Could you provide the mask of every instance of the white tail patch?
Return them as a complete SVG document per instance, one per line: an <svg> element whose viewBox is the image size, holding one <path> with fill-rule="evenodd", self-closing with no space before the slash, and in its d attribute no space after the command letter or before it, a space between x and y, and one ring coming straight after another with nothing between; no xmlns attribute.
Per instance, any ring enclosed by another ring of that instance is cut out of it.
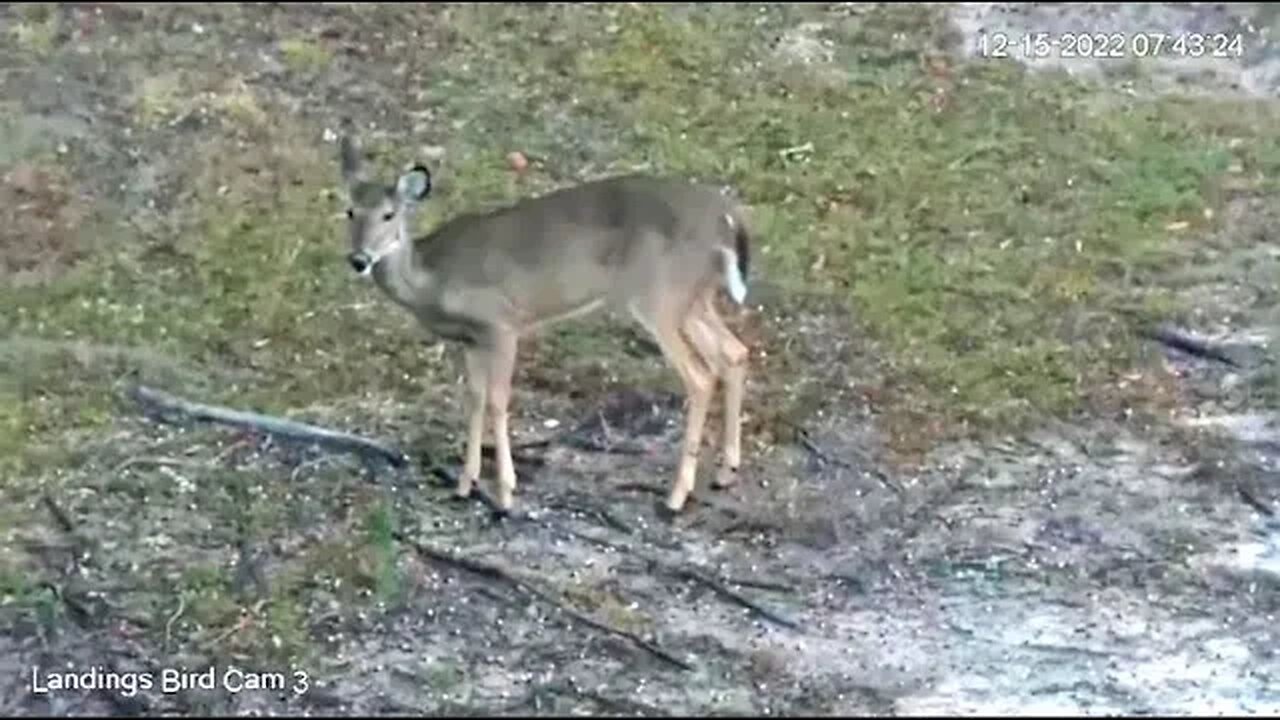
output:
<svg viewBox="0 0 1280 720"><path fill-rule="evenodd" d="M735 251L727 247L718 248L722 252L725 262L724 272L727 290L734 301L740 305L744 303L747 293L747 287L738 265L738 257Z"/></svg>

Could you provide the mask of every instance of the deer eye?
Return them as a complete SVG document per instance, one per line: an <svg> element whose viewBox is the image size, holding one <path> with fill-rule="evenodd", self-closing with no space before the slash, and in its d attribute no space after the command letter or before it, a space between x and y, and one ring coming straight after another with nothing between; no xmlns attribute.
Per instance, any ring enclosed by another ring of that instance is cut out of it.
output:
<svg viewBox="0 0 1280 720"><path fill-rule="evenodd" d="M393 219L395 215L394 211L388 211L382 216L383 222L390 221Z"/></svg>
<svg viewBox="0 0 1280 720"><path fill-rule="evenodd" d="M354 213L353 209L349 208L346 211L346 215L348 219L354 219Z"/></svg>

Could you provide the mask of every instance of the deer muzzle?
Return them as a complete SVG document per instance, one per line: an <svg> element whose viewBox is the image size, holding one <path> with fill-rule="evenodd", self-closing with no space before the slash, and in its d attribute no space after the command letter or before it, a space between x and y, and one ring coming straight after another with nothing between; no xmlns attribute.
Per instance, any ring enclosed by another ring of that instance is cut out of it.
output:
<svg viewBox="0 0 1280 720"><path fill-rule="evenodd" d="M348 261L352 268L358 273L362 275L367 274L372 268L374 264L374 258L368 253L364 251L351 252L348 256Z"/></svg>

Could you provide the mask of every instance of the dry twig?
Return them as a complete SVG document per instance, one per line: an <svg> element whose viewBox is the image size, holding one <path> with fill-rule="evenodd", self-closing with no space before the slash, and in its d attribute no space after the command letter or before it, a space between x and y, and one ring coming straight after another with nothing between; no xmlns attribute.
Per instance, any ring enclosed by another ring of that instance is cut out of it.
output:
<svg viewBox="0 0 1280 720"><path fill-rule="evenodd" d="M791 426L795 432L798 443L820 461L825 464L830 464L854 472L859 472L857 468L850 463L842 459L831 455L819 447L805 428L794 423L784 420L783 422ZM871 468L869 472L880 482L901 497L906 494L905 488L889 476L875 468Z"/></svg>
<svg viewBox="0 0 1280 720"><path fill-rule="evenodd" d="M136 402L159 415L173 414L185 416L198 421L208 421L252 430L295 440L319 444L337 450L354 452L368 458L380 459L397 468L405 467L409 462L403 453L370 440L346 433L277 417L189 401L162 391L139 385L132 388L131 395Z"/></svg>
<svg viewBox="0 0 1280 720"><path fill-rule="evenodd" d="M767 609L693 568L685 567L675 569L670 572L678 577L694 581L707 587L725 599L744 608L766 620L782 626L797 630L801 629L800 624L792 620Z"/></svg>
<svg viewBox="0 0 1280 720"><path fill-rule="evenodd" d="M178 606L174 613L168 619L165 626L164 652L168 654L170 646L173 626L185 611L186 603L185 598L185 594L179 592L178 601Z"/></svg>
<svg viewBox="0 0 1280 720"><path fill-rule="evenodd" d="M665 662L686 671L693 671L691 666L668 652L631 632L608 625L566 605L549 593L497 566L469 558L455 555L406 538L401 533L396 533L396 539L415 549L418 553L437 562L455 567L479 576L504 583L516 590L554 607L578 623L609 635L623 639Z"/></svg>
<svg viewBox="0 0 1280 720"><path fill-rule="evenodd" d="M1225 353L1222 349L1214 346L1207 341L1192 337L1185 333L1170 327L1160 327L1153 330L1149 330L1144 333L1147 337L1167 347L1178 350L1199 358L1216 360L1234 368L1240 368L1239 364Z"/></svg>

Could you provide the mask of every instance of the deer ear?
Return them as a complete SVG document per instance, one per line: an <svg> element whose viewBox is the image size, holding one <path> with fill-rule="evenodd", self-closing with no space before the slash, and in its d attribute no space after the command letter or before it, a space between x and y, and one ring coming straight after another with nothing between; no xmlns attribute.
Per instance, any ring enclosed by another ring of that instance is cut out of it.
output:
<svg viewBox="0 0 1280 720"><path fill-rule="evenodd" d="M339 142L340 152L340 162L342 178L348 185L352 185L359 179L360 163L359 153L350 137L344 135Z"/></svg>
<svg viewBox="0 0 1280 720"><path fill-rule="evenodd" d="M416 165L401 177L397 184L397 192L402 201L409 202L420 202L426 199L430 193L432 185L430 172L425 166Z"/></svg>

